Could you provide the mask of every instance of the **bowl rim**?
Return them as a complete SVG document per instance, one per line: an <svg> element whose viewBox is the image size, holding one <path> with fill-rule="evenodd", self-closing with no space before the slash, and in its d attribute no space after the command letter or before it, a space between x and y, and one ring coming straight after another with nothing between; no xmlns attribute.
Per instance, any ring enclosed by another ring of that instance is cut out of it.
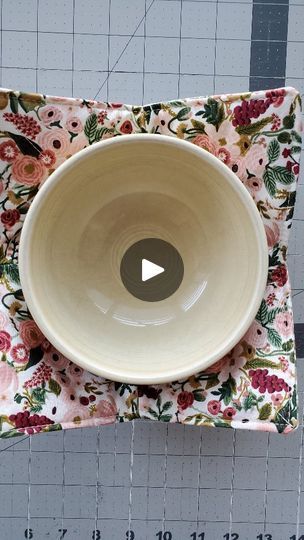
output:
<svg viewBox="0 0 304 540"><path fill-rule="evenodd" d="M265 229L260 215L253 199L239 178L221 160L205 150L187 141L166 135L156 134L132 134L132 136L124 135L98 142L79 151L58 167L41 187L31 204L24 221L20 237L18 262L21 286L28 308L34 320L42 332L55 348L70 360L85 369L109 380L131 384L160 384L180 380L206 369L227 354L245 334L253 321L262 301L267 282L268 268L268 249ZM84 351L78 354L65 342L63 334L59 336L52 330L52 326L48 323L47 310L43 309L34 292L33 280L30 257L26 254L30 253L32 234L39 212L40 204L57 185L68 171L76 166L83 158L95 153L106 151L108 147L120 144L125 145L134 143L135 139L143 143L161 143L171 145L194 154L201 159L217 169L227 180L246 207L257 238L257 252L258 276L253 293L251 302L241 323L229 336L220 348L215 348L213 353L194 362L189 366L185 360L185 367L174 370L172 368L160 375L154 374L133 376L126 370L109 369L91 362L88 355Z"/></svg>

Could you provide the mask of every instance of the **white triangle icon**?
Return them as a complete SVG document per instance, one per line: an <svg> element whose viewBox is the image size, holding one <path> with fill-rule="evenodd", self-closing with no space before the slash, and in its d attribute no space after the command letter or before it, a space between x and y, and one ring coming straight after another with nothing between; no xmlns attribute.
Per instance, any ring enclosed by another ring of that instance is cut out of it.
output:
<svg viewBox="0 0 304 540"><path fill-rule="evenodd" d="M142 259L142 281L144 282L164 272L165 270L164 268L146 259Z"/></svg>

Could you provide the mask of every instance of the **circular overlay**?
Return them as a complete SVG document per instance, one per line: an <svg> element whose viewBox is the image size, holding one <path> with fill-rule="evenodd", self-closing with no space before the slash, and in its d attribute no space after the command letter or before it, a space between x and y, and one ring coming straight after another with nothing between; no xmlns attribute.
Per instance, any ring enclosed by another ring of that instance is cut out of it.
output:
<svg viewBox="0 0 304 540"><path fill-rule="evenodd" d="M130 294L143 301L154 302L164 300L174 294L179 287L183 279L184 273L184 266L183 261L179 253L175 247L166 241L156 238L146 238L133 244L125 253L122 259L120 269L120 273L123 284Z"/></svg>

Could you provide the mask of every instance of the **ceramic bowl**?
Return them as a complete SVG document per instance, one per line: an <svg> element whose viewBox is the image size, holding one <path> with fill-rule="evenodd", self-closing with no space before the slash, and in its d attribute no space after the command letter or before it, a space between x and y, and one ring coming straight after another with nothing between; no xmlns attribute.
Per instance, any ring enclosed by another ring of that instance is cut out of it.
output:
<svg viewBox="0 0 304 540"><path fill-rule="evenodd" d="M91 372L112 380L130 383L147 384L179 380L208 367L226 354L246 333L259 307L265 289L268 263L265 231L255 204L243 184L226 165L209 153L188 142L165 136L143 134L117 137L86 148L60 166L40 189L25 219L20 242L20 276L26 301L33 317L50 342L67 357ZM135 243L148 238L163 240L176 249L183 262L183 277L177 289L164 300L146 301L132 295L121 280L121 262L128 249Z"/></svg>

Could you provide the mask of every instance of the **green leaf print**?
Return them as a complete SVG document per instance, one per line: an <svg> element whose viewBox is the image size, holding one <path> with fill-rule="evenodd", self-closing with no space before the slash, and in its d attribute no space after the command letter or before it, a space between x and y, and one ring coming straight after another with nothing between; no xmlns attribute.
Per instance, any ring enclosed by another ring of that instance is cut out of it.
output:
<svg viewBox="0 0 304 540"><path fill-rule="evenodd" d="M172 401L169 401L165 402L162 408L162 413L167 411L172 407L173 403Z"/></svg>
<svg viewBox="0 0 304 540"><path fill-rule="evenodd" d="M232 377L230 373L229 376L228 380L224 382L220 388L216 391L214 391L210 392L214 395L220 396L219 399L224 401L225 405L229 405L230 402L233 396L236 392L236 383L234 379Z"/></svg>
<svg viewBox="0 0 304 540"><path fill-rule="evenodd" d="M271 324L273 323L276 316L280 311L280 309L278 308L275 309L270 311L267 315L267 324Z"/></svg>
<svg viewBox="0 0 304 540"><path fill-rule="evenodd" d="M256 397L252 394L249 394L244 400L243 405L244 411L248 411L249 410L254 406L256 405L257 401Z"/></svg>
<svg viewBox="0 0 304 540"><path fill-rule="evenodd" d="M297 142L301 144L302 143L302 139L301 135L297 132L293 130L292 129L291 134L292 138Z"/></svg>
<svg viewBox="0 0 304 540"><path fill-rule="evenodd" d="M45 396L46 392L45 388L43 388L37 387L39 388L34 388L32 392L31 397L33 401L37 402L37 404L44 404L45 402Z"/></svg>
<svg viewBox="0 0 304 540"><path fill-rule="evenodd" d="M0 264L0 268L2 273L11 281L16 284L20 284L20 279L18 267L16 264L12 263L7 263L5 264Z"/></svg>
<svg viewBox="0 0 304 540"><path fill-rule="evenodd" d="M156 419L158 419L158 414L151 408L149 408L148 411L149 414Z"/></svg>
<svg viewBox="0 0 304 540"><path fill-rule="evenodd" d="M278 246L276 247L275 247L271 255L269 255L269 266L270 268L278 265L280 262L278 255L279 251L279 246Z"/></svg>
<svg viewBox="0 0 304 540"><path fill-rule="evenodd" d="M37 94L35 95L30 94L32 95L24 94L24 93L19 95L18 100L19 103L23 110L27 113L33 110L35 110L36 107L41 106L45 104L45 100L42 96Z"/></svg>
<svg viewBox="0 0 304 540"><path fill-rule="evenodd" d="M24 433L16 430L17 429L13 429L7 432L1 433L0 434L0 438L3 439L9 439L18 436L24 436Z"/></svg>
<svg viewBox="0 0 304 540"><path fill-rule="evenodd" d="M290 115L284 117L283 120L283 124L284 128L289 129L293 128L294 126L295 119L295 115L294 114L290 114Z"/></svg>
<svg viewBox="0 0 304 540"><path fill-rule="evenodd" d="M216 374L215 373L212 377L208 378L206 385L205 390L207 390L213 387L218 385L219 383L218 375Z"/></svg>
<svg viewBox="0 0 304 540"><path fill-rule="evenodd" d="M261 303L260 307L255 318L262 324L266 324L268 316L268 311L266 301L263 299Z"/></svg>
<svg viewBox="0 0 304 540"><path fill-rule="evenodd" d="M180 100L173 100L175 101L170 101L169 104L171 107L181 107L185 106L185 102Z"/></svg>
<svg viewBox="0 0 304 540"><path fill-rule="evenodd" d="M197 132L205 134L205 125L204 123L199 121L195 119L191 119L191 122L193 127Z"/></svg>
<svg viewBox="0 0 304 540"><path fill-rule="evenodd" d="M203 390L199 389L198 390L194 390L193 393L194 400L199 402L203 402L207 399L206 398L203 393Z"/></svg>
<svg viewBox="0 0 304 540"><path fill-rule="evenodd" d="M95 136L98 124L98 119L96 113L91 113L88 117L85 123L84 129L84 133L88 139L90 145L91 144L95 141Z"/></svg>
<svg viewBox="0 0 304 540"><path fill-rule="evenodd" d="M298 396L297 395L297 389L295 385L292 396L292 400L293 412L295 413L297 409Z"/></svg>
<svg viewBox="0 0 304 540"><path fill-rule="evenodd" d="M272 169L267 167L263 175L263 177L264 183L267 190L270 195L273 196L276 194L276 182L274 174Z"/></svg>
<svg viewBox="0 0 304 540"><path fill-rule="evenodd" d="M271 168L272 172L275 180L283 184L287 185L293 183L295 179L293 172L285 168L287 167L279 166L275 166Z"/></svg>
<svg viewBox="0 0 304 540"><path fill-rule="evenodd" d="M251 136L255 134L260 132L264 127L272 121L272 117L267 117L254 123L252 123L247 125L243 125L236 127L236 131L241 135L247 135Z"/></svg>
<svg viewBox="0 0 304 540"><path fill-rule="evenodd" d="M275 139L273 139L270 143L268 148L267 151L269 162L273 162L277 160L280 154L280 147L278 141Z"/></svg>
<svg viewBox="0 0 304 540"><path fill-rule="evenodd" d="M291 401L290 400L285 403L285 404L277 413L273 421L274 422L279 433L283 433L284 429L288 426L291 425L291 419L293 416L296 417L296 410L292 405Z"/></svg>
<svg viewBox="0 0 304 540"><path fill-rule="evenodd" d="M268 336L268 338L271 344L278 348L282 346L282 343L281 338L279 334L275 329L271 328L267 328Z"/></svg>
<svg viewBox="0 0 304 540"><path fill-rule="evenodd" d="M272 411L272 407L270 403L265 403L261 408L259 414L259 420L267 420L270 416Z"/></svg>
<svg viewBox="0 0 304 540"><path fill-rule="evenodd" d="M296 154L301 152L301 146L293 146L290 151L291 153L292 154Z"/></svg>
<svg viewBox="0 0 304 540"><path fill-rule="evenodd" d="M172 420L172 415L161 415L159 418L160 421L166 422L170 422L171 418Z"/></svg>
<svg viewBox="0 0 304 540"><path fill-rule="evenodd" d="M280 132L278 136L278 140L279 142L284 144L292 142L291 141L291 137L289 133L287 132Z"/></svg>
<svg viewBox="0 0 304 540"><path fill-rule="evenodd" d="M110 130L107 128L102 126L102 127L96 129L95 134L93 141L96 142L100 141L102 139L103 135L109 132Z"/></svg>
<svg viewBox="0 0 304 540"><path fill-rule="evenodd" d="M270 360L257 358L255 358L251 360L248 360L244 366L244 369L247 370L253 369L253 370L265 368L274 369L278 369L280 368L280 364L276 364L276 363Z"/></svg>
<svg viewBox="0 0 304 540"><path fill-rule="evenodd" d="M176 117L177 120L182 121L187 119L187 116L191 110L191 108L189 107L182 107L184 108L180 109Z"/></svg>
<svg viewBox="0 0 304 540"><path fill-rule="evenodd" d="M16 95L12 92L9 95L9 99L11 111L16 114L17 112L18 114L18 99Z"/></svg>
<svg viewBox="0 0 304 540"><path fill-rule="evenodd" d="M61 392L61 387L57 381L53 379L50 379L48 385L49 383L49 390L57 396L59 396Z"/></svg>
<svg viewBox="0 0 304 540"><path fill-rule="evenodd" d="M286 352L288 352L292 350L294 346L294 342L293 339L289 339L288 341L282 344L282 349Z"/></svg>
<svg viewBox="0 0 304 540"><path fill-rule="evenodd" d="M218 102L218 101L211 98L209 98L202 113L202 117L206 119L207 123L211 124L215 126L217 132L225 117L223 104Z"/></svg>

